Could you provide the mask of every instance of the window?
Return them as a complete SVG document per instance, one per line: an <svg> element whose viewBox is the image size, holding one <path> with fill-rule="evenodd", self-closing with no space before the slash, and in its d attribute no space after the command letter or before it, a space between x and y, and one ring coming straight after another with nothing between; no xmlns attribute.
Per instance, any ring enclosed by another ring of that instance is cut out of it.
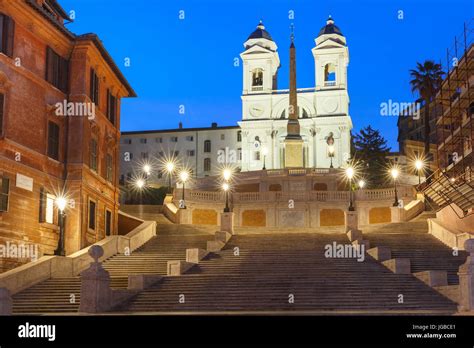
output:
<svg viewBox="0 0 474 348"><path fill-rule="evenodd" d="M174 156L175 158L179 156L179 151L174 151Z"/></svg>
<svg viewBox="0 0 474 348"><path fill-rule="evenodd" d="M125 138L124 140L123 138L123 144L130 144L128 145L132 144L132 139Z"/></svg>
<svg viewBox="0 0 474 348"><path fill-rule="evenodd" d="M211 151L211 142L210 140L206 140L205 142L204 140L204 152L206 153L210 153Z"/></svg>
<svg viewBox="0 0 474 348"><path fill-rule="evenodd" d="M178 137L171 137L170 140L172 142L176 142L174 143L178 142Z"/></svg>
<svg viewBox="0 0 474 348"><path fill-rule="evenodd" d="M46 67L46 80L54 86L66 94L68 91L68 81L69 65L69 61L65 59L58 55L55 51L49 47L47 48Z"/></svg>
<svg viewBox="0 0 474 348"><path fill-rule="evenodd" d="M158 137L157 139L156 137L156 142L158 143L162 143L163 141L162 137Z"/></svg>
<svg viewBox="0 0 474 348"><path fill-rule="evenodd" d="M193 150L187 150L187 156L191 157L195 156L195 151Z"/></svg>
<svg viewBox="0 0 474 348"><path fill-rule="evenodd" d="M110 211L106 209L105 214L105 232L106 236L110 236L111 235L112 221L112 215L111 211Z"/></svg>
<svg viewBox="0 0 474 348"><path fill-rule="evenodd" d="M238 148L238 160L241 161L242 159L242 148Z"/></svg>
<svg viewBox="0 0 474 348"><path fill-rule="evenodd" d="M112 183L113 181L113 158L111 154L107 154L106 157L106 180Z"/></svg>
<svg viewBox="0 0 474 348"><path fill-rule="evenodd" d="M117 98L111 94L110 90L108 88L107 93L107 117L110 122L115 125L117 113Z"/></svg>
<svg viewBox="0 0 474 348"><path fill-rule="evenodd" d="M255 69L252 73L252 87L263 87L263 70L259 68L260 69Z"/></svg>
<svg viewBox="0 0 474 348"><path fill-rule="evenodd" d="M3 129L4 111L4 104L5 98L4 94L1 94L0 92L0 137L3 133Z"/></svg>
<svg viewBox="0 0 474 348"><path fill-rule="evenodd" d="M211 169L211 159L209 158L205 158L204 161L204 171L210 171Z"/></svg>
<svg viewBox="0 0 474 348"><path fill-rule="evenodd" d="M336 70L334 64L330 63L327 63L324 69L324 85L327 86L335 86L336 82Z"/></svg>
<svg viewBox="0 0 474 348"><path fill-rule="evenodd" d="M47 151L48 157L53 158L51 159L59 160L59 125L53 122L49 121L48 124L48 147Z"/></svg>
<svg viewBox="0 0 474 348"><path fill-rule="evenodd" d="M54 213L55 201L56 197L55 196L51 194L46 192L43 187L41 188L40 189L40 196L39 217L39 221L44 223L45 222L51 224L55 223L54 222Z"/></svg>
<svg viewBox="0 0 474 348"><path fill-rule="evenodd" d="M6 212L8 211L9 193L9 179L5 177L0 177L0 212Z"/></svg>
<svg viewBox="0 0 474 348"><path fill-rule="evenodd" d="M140 141L141 144L146 144L147 143L147 139L145 138L141 138Z"/></svg>
<svg viewBox="0 0 474 348"><path fill-rule="evenodd" d="M14 34L15 24L12 18L0 13L0 52L10 57L13 57L13 50Z"/></svg>
<svg viewBox="0 0 474 348"><path fill-rule="evenodd" d="M259 161L260 161L260 151L255 151L254 154L254 160Z"/></svg>
<svg viewBox="0 0 474 348"><path fill-rule="evenodd" d="M98 105L99 99L99 79L94 69L92 67L90 70L90 95L89 95L92 102L96 105Z"/></svg>
<svg viewBox="0 0 474 348"><path fill-rule="evenodd" d="M141 158L144 159L148 159L148 152L141 152Z"/></svg>
<svg viewBox="0 0 474 348"><path fill-rule="evenodd" d="M91 169L97 172L97 140L93 138L90 142L90 150L89 148L90 154L90 164L89 162L90 169Z"/></svg>
<svg viewBox="0 0 474 348"><path fill-rule="evenodd" d="M238 131L237 134L237 142L241 142L242 140L242 131Z"/></svg>
<svg viewBox="0 0 474 348"><path fill-rule="evenodd" d="M225 140L225 134L221 134L221 137L220 135L221 140Z"/></svg>
<svg viewBox="0 0 474 348"><path fill-rule="evenodd" d="M186 140L189 141L193 141L194 139L194 137L192 136L186 136Z"/></svg>
<svg viewBox="0 0 474 348"><path fill-rule="evenodd" d="M90 200L89 201L89 215L88 228L92 230L95 230L96 228L96 204L94 201Z"/></svg>
<svg viewBox="0 0 474 348"><path fill-rule="evenodd" d="M160 157L164 157L164 153L165 152L161 151L159 152L158 153L159 158Z"/></svg>

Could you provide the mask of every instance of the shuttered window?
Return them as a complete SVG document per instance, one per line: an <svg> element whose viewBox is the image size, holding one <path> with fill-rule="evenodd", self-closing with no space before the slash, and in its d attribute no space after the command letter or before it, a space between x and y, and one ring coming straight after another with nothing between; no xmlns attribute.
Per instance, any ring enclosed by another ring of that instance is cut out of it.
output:
<svg viewBox="0 0 474 348"><path fill-rule="evenodd" d="M97 105L98 105L99 99L99 79L94 69L92 67L90 70L90 98L93 103Z"/></svg>
<svg viewBox="0 0 474 348"><path fill-rule="evenodd" d="M112 183L113 181L113 158L111 154L107 154L106 157L106 180Z"/></svg>
<svg viewBox="0 0 474 348"><path fill-rule="evenodd" d="M49 121L48 124L48 150L47 148L48 157L53 158L51 159L59 160L59 127L56 123Z"/></svg>
<svg viewBox="0 0 474 348"><path fill-rule="evenodd" d="M65 59L60 56L54 51L49 47L47 48L46 67L46 80L54 86L66 94L68 91L68 84L69 66L69 62Z"/></svg>
<svg viewBox="0 0 474 348"><path fill-rule="evenodd" d="M107 117L111 123L115 125L117 113L117 98L111 94L110 90L107 90Z"/></svg>
<svg viewBox="0 0 474 348"><path fill-rule="evenodd" d="M95 139L91 139L90 146L90 168L95 171L97 172L97 140Z"/></svg>
<svg viewBox="0 0 474 348"><path fill-rule="evenodd" d="M0 92L0 136L3 135L3 131L4 117L4 108L5 98L4 94L1 94Z"/></svg>
<svg viewBox="0 0 474 348"><path fill-rule="evenodd" d="M8 211L9 193L9 189L10 183L9 178L4 177L0 177L0 212L6 212Z"/></svg>
<svg viewBox="0 0 474 348"><path fill-rule="evenodd" d="M96 229L96 204L94 201L90 200L89 201L89 218L88 225L89 229L94 230Z"/></svg>
<svg viewBox="0 0 474 348"><path fill-rule="evenodd" d="M13 20L9 17L4 14L0 13L0 52L10 57L13 57L13 48L14 36L15 24Z"/></svg>

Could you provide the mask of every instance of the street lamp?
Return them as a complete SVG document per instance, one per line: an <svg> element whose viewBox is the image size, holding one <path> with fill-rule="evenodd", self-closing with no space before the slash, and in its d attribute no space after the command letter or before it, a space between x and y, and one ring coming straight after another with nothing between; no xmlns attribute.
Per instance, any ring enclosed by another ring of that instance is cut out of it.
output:
<svg viewBox="0 0 474 348"><path fill-rule="evenodd" d="M186 209L185 200L185 184L189 177L189 173L187 171L183 170L184 171L181 171L179 175L182 185L182 204L180 204L180 208L182 209Z"/></svg>
<svg viewBox="0 0 474 348"><path fill-rule="evenodd" d="M147 176L148 177L150 175L151 171L151 166L149 164L145 164L143 167L143 171Z"/></svg>
<svg viewBox="0 0 474 348"><path fill-rule="evenodd" d="M329 145L328 148L329 155L331 163L330 161L330 168L333 168L333 159L335 151L334 145Z"/></svg>
<svg viewBox="0 0 474 348"><path fill-rule="evenodd" d="M166 171L168 172L169 182L169 193L172 193L172 175L174 171L175 167L175 164L172 162L170 161L166 163Z"/></svg>
<svg viewBox="0 0 474 348"><path fill-rule="evenodd" d="M350 187L350 204L348 210L351 211L355 211L355 209L353 205L352 188L352 180L354 176L355 172L353 167L347 167L345 173L348 179L349 179Z"/></svg>
<svg viewBox="0 0 474 348"><path fill-rule="evenodd" d="M399 206L398 205L398 200L397 183L397 179L399 175L399 170L396 168L392 168L390 172L391 175L393 179L394 183L395 195L395 199L393 205L395 207Z"/></svg>
<svg viewBox="0 0 474 348"><path fill-rule="evenodd" d="M266 158L266 157L268 153L268 150L265 146L262 150L263 156L263 166L262 170L266 170L266 164L265 166Z"/></svg>
<svg viewBox="0 0 474 348"><path fill-rule="evenodd" d="M226 182L228 182L230 179L232 175L232 173L230 169L224 169L223 173L223 177Z"/></svg>
<svg viewBox="0 0 474 348"><path fill-rule="evenodd" d="M139 190L140 188L140 190L144 188L145 184L145 180L141 179L137 179L135 183L135 185Z"/></svg>
<svg viewBox="0 0 474 348"><path fill-rule="evenodd" d="M222 187L225 193L225 199L226 205L225 203L224 213L230 212L229 203L229 191L230 187L228 183L227 182L223 184Z"/></svg>
<svg viewBox="0 0 474 348"><path fill-rule="evenodd" d="M423 161L419 159L418 158L415 162L415 168L416 168L418 173L419 185L421 184L421 178L420 174L423 169L424 165Z"/></svg>
<svg viewBox="0 0 474 348"><path fill-rule="evenodd" d="M365 181L361 179L360 181L359 179L358 185L360 189L363 189L365 187L366 183Z"/></svg>
<svg viewBox="0 0 474 348"><path fill-rule="evenodd" d="M65 256L65 245L64 247L65 239L65 212L64 212L67 203L66 198L60 196L56 198L55 202L57 207L58 207L59 213L58 215L59 221L58 220L59 225L59 235L58 246L54 253L57 256Z"/></svg>

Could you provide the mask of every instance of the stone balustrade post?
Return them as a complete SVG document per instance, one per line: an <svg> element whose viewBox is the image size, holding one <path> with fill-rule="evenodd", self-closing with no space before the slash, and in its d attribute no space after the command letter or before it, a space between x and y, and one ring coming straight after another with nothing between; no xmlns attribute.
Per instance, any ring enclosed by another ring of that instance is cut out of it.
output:
<svg viewBox="0 0 474 348"><path fill-rule="evenodd" d="M103 268L99 259L103 256L104 252L103 248L97 245L93 245L89 249L88 253L94 260L87 269L80 274L81 282L81 298L79 311L87 313L98 313L108 311L111 307L112 295L112 291L110 287L110 274Z"/></svg>
<svg viewBox="0 0 474 348"><path fill-rule="evenodd" d="M464 264L460 266L458 274L459 276L460 300L459 311L474 311L474 239L469 239L465 241L464 246L465 250L470 253L466 260Z"/></svg>
<svg viewBox="0 0 474 348"><path fill-rule="evenodd" d="M7 316L12 315L12 298L8 289L4 288L0 288L0 316Z"/></svg>

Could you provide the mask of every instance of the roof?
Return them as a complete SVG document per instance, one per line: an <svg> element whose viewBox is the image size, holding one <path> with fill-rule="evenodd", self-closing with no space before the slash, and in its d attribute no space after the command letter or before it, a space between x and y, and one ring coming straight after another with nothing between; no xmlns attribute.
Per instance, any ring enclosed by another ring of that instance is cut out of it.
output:
<svg viewBox="0 0 474 348"><path fill-rule="evenodd" d="M334 21L330 15L327 21L327 23L320 31L318 35L318 37L324 35L330 34L334 34L338 35L343 36L343 35L340 29L334 23Z"/></svg>
<svg viewBox="0 0 474 348"><path fill-rule="evenodd" d="M272 38L268 31L266 31L262 21L260 21L255 31L250 34L247 40L254 39L266 39L272 41L274 40Z"/></svg>
<svg viewBox="0 0 474 348"><path fill-rule="evenodd" d="M110 66L121 82L126 87L130 97L136 97L136 94L118 67L113 59L105 48L102 42L96 34L90 34L77 35L70 31L60 22L51 16L40 6L33 0L26 0L26 3L29 5L71 40L83 41L90 40L95 44L104 59ZM50 0L49 3L64 19L70 20L65 12L56 0Z"/></svg>
<svg viewBox="0 0 474 348"><path fill-rule="evenodd" d="M161 133L182 132L198 131L215 130L219 130L238 129L241 127L239 126L222 126L218 127L207 127L185 128L170 129L158 130L154 130L132 131L125 131L121 132L121 135L133 135L146 134Z"/></svg>
<svg viewBox="0 0 474 348"><path fill-rule="evenodd" d="M137 97L136 93L131 86L118 67L113 59L105 48L102 42L96 34L88 33L90 34L85 34L78 36L76 36L76 40L81 41L92 41L98 49L101 54L105 60L110 66L121 82L126 88L129 93L129 97Z"/></svg>

